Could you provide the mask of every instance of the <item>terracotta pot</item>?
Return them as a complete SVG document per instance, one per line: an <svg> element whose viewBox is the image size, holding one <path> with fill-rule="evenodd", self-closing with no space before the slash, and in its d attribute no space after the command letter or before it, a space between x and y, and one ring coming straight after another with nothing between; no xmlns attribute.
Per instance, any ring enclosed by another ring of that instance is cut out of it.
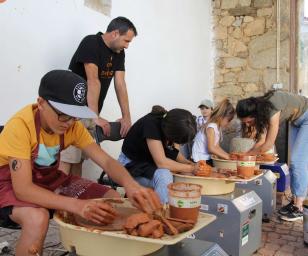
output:
<svg viewBox="0 0 308 256"><path fill-rule="evenodd" d="M172 183L168 185L169 195L169 201L170 217L175 218L190 220L196 222L198 218L201 201L201 192L202 186L197 184L180 182L176 183Z"/></svg>
<svg viewBox="0 0 308 256"><path fill-rule="evenodd" d="M238 175L243 176L247 178L253 177L256 164L256 156L242 155L238 155L237 164L237 171Z"/></svg>

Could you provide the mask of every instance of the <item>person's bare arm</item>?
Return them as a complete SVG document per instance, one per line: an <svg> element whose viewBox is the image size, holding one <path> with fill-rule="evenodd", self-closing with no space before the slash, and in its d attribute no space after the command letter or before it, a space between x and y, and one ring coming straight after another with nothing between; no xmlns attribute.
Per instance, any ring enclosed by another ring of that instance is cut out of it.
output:
<svg viewBox="0 0 308 256"><path fill-rule="evenodd" d="M176 161L181 163L188 164L194 164L194 163L186 158L180 151L180 145L175 143L174 142L174 146L178 151L179 149L179 151Z"/></svg>
<svg viewBox="0 0 308 256"><path fill-rule="evenodd" d="M275 142L279 129L279 125L280 111L276 113L270 118L269 127L267 131L265 141L262 145L258 147L255 145L249 152L249 153L254 154L260 154L265 152L271 149L273 146Z"/></svg>
<svg viewBox="0 0 308 256"><path fill-rule="evenodd" d="M213 128L209 127L205 130L205 131L207 138L207 142L208 152L211 154L217 155L219 157L225 159L229 159L229 154L222 149L219 144L215 145L215 133Z"/></svg>
<svg viewBox="0 0 308 256"><path fill-rule="evenodd" d="M119 104L121 110L122 116L123 117L118 120L121 122L121 128L120 133L122 137L125 137L127 133L131 126L131 119L129 106L129 102L126 83L125 80L125 72L123 71L116 71L115 74L114 78L114 82L115 90Z"/></svg>
<svg viewBox="0 0 308 256"><path fill-rule="evenodd" d="M37 185L32 182L32 172L30 160L14 158L9 158L9 164L11 172L12 184L17 199L38 205L48 209L65 210L80 215L85 218L98 223L102 222L105 223L110 223L115 217L115 211L107 204L100 202L95 202L92 200L81 200L59 195Z"/></svg>
<svg viewBox="0 0 308 256"><path fill-rule="evenodd" d="M259 140L255 143L254 147L257 148L261 147L265 142L266 137L266 133L262 133Z"/></svg>
<svg viewBox="0 0 308 256"><path fill-rule="evenodd" d="M99 98L101 87L100 81L98 75L98 68L96 64L90 63L85 63L84 66L86 74L87 80L88 89L87 96L87 101L89 108L95 112L98 116L98 106Z"/></svg>
<svg viewBox="0 0 308 256"><path fill-rule="evenodd" d="M110 135L110 125L108 121L106 119L99 117L98 108L99 97L101 89L101 84L99 79L98 68L96 64L92 63L85 63L84 66L86 74L87 80L88 89L87 96L87 101L89 108L95 112L98 116L98 118L94 120L96 124L102 127L104 134L108 136Z"/></svg>
<svg viewBox="0 0 308 256"><path fill-rule="evenodd" d="M194 163L186 158L185 157L181 152L179 152L177 157L176 160L177 162L185 164L194 164Z"/></svg>
<svg viewBox="0 0 308 256"><path fill-rule="evenodd" d="M111 157L102 149L94 142L83 149L87 156L88 156L105 171L112 180L125 188L126 193L128 197L136 206L144 211L151 213L161 207L158 196L152 189L145 188L141 186L135 181L124 167L117 161Z"/></svg>
<svg viewBox="0 0 308 256"><path fill-rule="evenodd" d="M171 159L166 157L163 146L161 141L157 140L149 139L147 139L147 144L150 152L155 163L158 168L165 168L171 170L169 171L180 172L192 173L196 170L196 166L191 164L180 163Z"/></svg>

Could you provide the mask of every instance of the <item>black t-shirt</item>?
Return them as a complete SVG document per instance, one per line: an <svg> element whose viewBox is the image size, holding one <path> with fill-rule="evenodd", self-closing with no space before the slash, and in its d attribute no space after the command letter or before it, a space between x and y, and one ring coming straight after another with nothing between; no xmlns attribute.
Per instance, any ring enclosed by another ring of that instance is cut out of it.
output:
<svg viewBox="0 0 308 256"><path fill-rule="evenodd" d="M84 65L84 63L93 63L97 65L98 69L98 76L101 83L101 88L99 97L98 108L99 113L102 108L110 83L114 75L115 71L125 71L125 53L123 49L120 53L113 52L104 42L102 38L102 33L100 32L95 35L89 35L84 38L81 42L74 55L73 56L68 69L81 76L87 81Z"/></svg>
<svg viewBox="0 0 308 256"><path fill-rule="evenodd" d="M122 147L122 152L130 159L134 161L138 161L154 163L152 156L147 145L146 139L152 139L162 141L165 153L166 156L171 159L176 160L178 154L178 150L172 147L167 147L164 142L165 140L162 130L161 125L162 117L161 115L147 114L147 115L138 120L130 129L127 135L124 140Z"/></svg>

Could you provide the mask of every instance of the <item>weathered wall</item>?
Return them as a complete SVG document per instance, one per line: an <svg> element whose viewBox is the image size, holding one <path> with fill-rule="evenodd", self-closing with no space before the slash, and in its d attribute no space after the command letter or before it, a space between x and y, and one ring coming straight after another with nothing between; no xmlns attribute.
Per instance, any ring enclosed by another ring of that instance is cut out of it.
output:
<svg viewBox="0 0 308 256"><path fill-rule="evenodd" d="M216 53L215 62L215 78L213 95L216 102L218 102L225 97L229 97L235 105L239 99L248 97L262 95L268 90L272 88L272 83L281 82L285 90L289 90L289 60L290 0L281 0L280 3L280 49L279 70L280 80L276 81L277 39L277 0L212 0L212 10L214 26L214 45ZM286 128L285 124L281 128L276 143L276 147L282 162L287 160L286 152L287 143L286 134ZM224 133L223 147L228 151L231 138L237 135L238 124L235 120Z"/></svg>
<svg viewBox="0 0 308 256"><path fill-rule="evenodd" d="M239 99L251 96L261 95L273 85L276 81L276 30L277 26L276 21L276 0L215 0L213 3L213 10L214 30L215 36L214 43L216 51L215 66L215 73L214 96L216 101L220 101L224 97L230 97L234 103ZM289 87L289 0L281 0L281 30L280 37L281 51L279 63L280 63L280 80L286 89Z"/></svg>

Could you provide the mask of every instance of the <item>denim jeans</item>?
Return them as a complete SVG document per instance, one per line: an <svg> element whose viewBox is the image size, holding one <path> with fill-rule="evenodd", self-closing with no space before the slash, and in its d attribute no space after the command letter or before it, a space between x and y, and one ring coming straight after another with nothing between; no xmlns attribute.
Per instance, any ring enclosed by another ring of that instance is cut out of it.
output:
<svg viewBox="0 0 308 256"><path fill-rule="evenodd" d="M154 190L158 195L160 199L161 203L168 203L168 190L167 186L171 183L173 182L173 177L170 171L170 170L162 168L157 168L152 179L149 179L141 176L139 177L134 177L135 180L141 185L147 187L153 188ZM123 153L121 153L118 159L119 162L124 166L130 162L132 161Z"/></svg>
<svg viewBox="0 0 308 256"><path fill-rule="evenodd" d="M289 137L291 153L290 164L291 188L293 195L300 197L306 197L307 193L308 185L308 109L303 115L292 124L291 124Z"/></svg>

